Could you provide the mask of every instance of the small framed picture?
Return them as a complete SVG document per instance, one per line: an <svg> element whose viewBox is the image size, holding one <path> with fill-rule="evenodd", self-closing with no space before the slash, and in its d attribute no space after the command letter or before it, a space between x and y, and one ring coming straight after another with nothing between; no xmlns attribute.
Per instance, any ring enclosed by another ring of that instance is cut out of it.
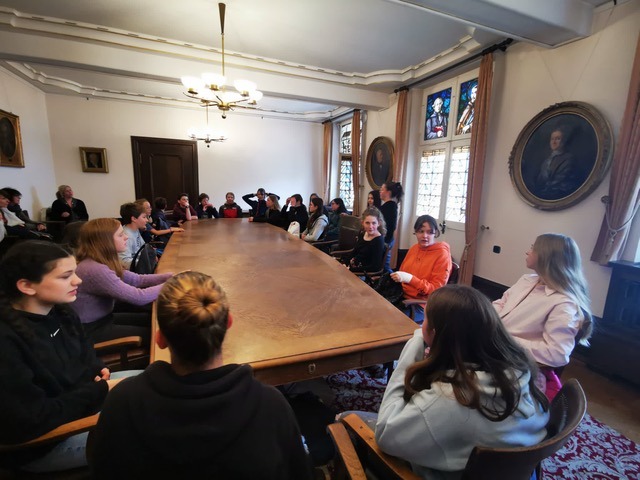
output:
<svg viewBox="0 0 640 480"><path fill-rule="evenodd" d="M108 173L107 153L105 148L79 147L81 160L82 170L83 172L94 173Z"/></svg>
<svg viewBox="0 0 640 480"><path fill-rule="evenodd" d="M376 137L369 147L366 160L365 168L367 177L371 186L378 189L386 182L391 180L394 169L394 148L391 139L387 137Z"/></svg>
<svg viewBox="0 0 640 480"><path fill-rule="evenodd" d="M24 164L22 148L19 117L11 113L0 110L0 166L24 168Z"/></svg>

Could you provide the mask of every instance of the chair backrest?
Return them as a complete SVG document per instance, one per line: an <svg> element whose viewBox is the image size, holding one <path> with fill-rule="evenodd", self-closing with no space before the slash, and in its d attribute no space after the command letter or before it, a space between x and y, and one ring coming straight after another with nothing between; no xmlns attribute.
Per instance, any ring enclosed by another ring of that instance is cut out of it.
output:
<svg viewBox="0 0 640 480"><path fill-rule="evenodd" d="M565 445L582 420L586 412L586 398L582 388L576 379L569 379L554 399L550 407L550 416L547 426L547 438L540 443L531 447L511 448L495 448L475 447L468 461L462 477L463 480L529 480L534 471L540 472L539 464L544 459L556 452Z"/></svg>
<svg viewBox="0 0 640 480"><path fill-rule="evenodd" d="M360 218L356 216L342 215L339 222L339 234L337 250L348 250L354 248L357 241L357 238L362 226Z"/></svg>
<svg viewBox="0 0 640 480"><path fill-rule="evenodd" d="M459 268L460 268L458 264L457 263L452 261L452 267L449 278L447 283L450 284L457 284L458 280Z"/></svg>
<svg viewBox="0 0 640 480"><path fill-rule="evenodd" d="M78 246L80 229L87 222L81 221L78 221L67 224L64 228L61 243L66 245L70 248L75 250Z"/></svg>

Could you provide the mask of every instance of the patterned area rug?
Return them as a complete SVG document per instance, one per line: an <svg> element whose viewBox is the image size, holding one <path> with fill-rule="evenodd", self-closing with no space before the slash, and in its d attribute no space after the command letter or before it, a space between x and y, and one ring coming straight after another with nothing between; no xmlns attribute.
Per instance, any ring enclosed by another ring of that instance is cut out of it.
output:
<svg viewBox="0 0 640 480"><path fill-rule="evenodd" d="M640 480L640 446L587 414L583 421L565 447L543 462L543 468L546 478L576 480ZM338 411L353 410L378 411L386 385L386 379L373 378L364 370L352 370L328 376L326 380L335 395L335 400L331 407Z"/></svg>

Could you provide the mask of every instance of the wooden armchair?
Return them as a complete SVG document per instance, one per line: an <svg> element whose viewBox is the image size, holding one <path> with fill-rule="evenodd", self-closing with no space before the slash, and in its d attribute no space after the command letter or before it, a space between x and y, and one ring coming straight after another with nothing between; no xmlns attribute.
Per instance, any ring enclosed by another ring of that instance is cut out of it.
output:
<svg viewBox="0 0 640 480"><path fill-rule="evenodd" d="M20 444L4 445L0 444L0 455L9 455L54 443L60 442L72 436L92 430L96 425L99 417L98 413L62 425L34 439ZM12 479L39 479L39 478L51 480L56 479L91 479L88 467L75 469L66 471L39 473L29 473L14 469L6 469L0 466L0 478L9 480Z"/></svg>
<svg viewBox="0 0 640 480"><path fill-rule="evenodd" d="M96 354L112 372L125 370L138 369L143 369L149 364L150 358L150 351L142 346L142 338L139 336L129 336L94 344Z"/></svg>
<svg viewBox="0 0 640 480"><path fill-rule="evenodd" d="M535 470L537 480L542 479L541 462L556 452L565 445L582 420L586 412L586 398L578 380L570 379L565 384L553 401L550 407L550 416L547 426L547 438L540 443L531 447L501 448L475 447L471 453L462 475L462 480L529 480ZM328 426L328 430L336 447L336 479L367 479L367 470L376 471L376 478L395 479L418 479L407 462L386 454L380 450L375 441L374 433L366 423L355 414L349 414L339 422Z"/></svg>

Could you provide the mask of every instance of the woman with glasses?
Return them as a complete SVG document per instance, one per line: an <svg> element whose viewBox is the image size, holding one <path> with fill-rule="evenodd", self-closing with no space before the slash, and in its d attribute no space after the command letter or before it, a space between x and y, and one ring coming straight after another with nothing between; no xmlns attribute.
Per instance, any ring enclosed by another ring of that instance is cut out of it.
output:
<svg viewBox="0 0 640 480"><path fill-rule="evenodd" d="M421 215L414 225L417 244L410 248L399 270L391 274L392 280L402 283L405 298L420 299L426 299L429 294L446 284L451 273L452 263L449 244L435 241L440 235L436 219L428 215Z"/></svg>

